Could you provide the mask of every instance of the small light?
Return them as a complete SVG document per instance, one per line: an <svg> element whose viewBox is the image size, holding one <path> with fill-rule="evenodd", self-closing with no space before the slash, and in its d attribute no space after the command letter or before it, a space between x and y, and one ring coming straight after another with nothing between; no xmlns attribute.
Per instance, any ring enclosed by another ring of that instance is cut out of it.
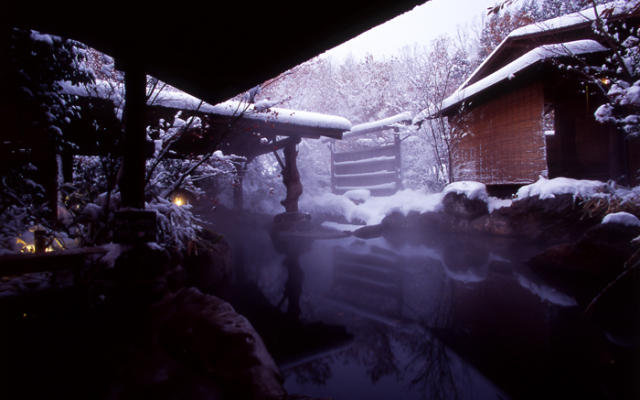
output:
<svg viewBox="0 0 640 400"><path fill-rule="evenodd" d="M609 85L611 83L610 79L606 78L600 78L600 82L606 85Z"/></svg>
<svg viewBox="0 0 640 400"><path fill-rule="evenodd" d="M173 199L174 204L180 206L184 205L184 201L180 196L179 198L178 196Z"/></svg>

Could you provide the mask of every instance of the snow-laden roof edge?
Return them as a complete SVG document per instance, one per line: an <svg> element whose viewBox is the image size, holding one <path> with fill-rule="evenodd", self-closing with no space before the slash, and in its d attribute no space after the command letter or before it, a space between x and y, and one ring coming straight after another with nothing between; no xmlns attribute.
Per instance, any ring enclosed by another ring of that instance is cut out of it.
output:
<svg viewBox="0 0 640 400"><path fill-rule="evenodd" d="M551 32L572 27L583 24L589 24L596 20L596 15L592 6L586 9L575 13L569 14L526 26L516 29L507 36L509 38L521 37L544 32ZM612 11L609 17L615 17L630 13L631 9L638 3L638 0L628 1L617 1L611 2L597 6L598 15L601 15L604 10L611 8Z"/></svg>
<svg viewBox="0 0 640 400"><path fill-rule="evenodd" d="M553 32L573 27L584 24L589 24L595 20L595 14L592 6L588 7L590 8L574 13L565 15L519 28L513 31L508 35L503 40L475 70L460 86L458 90L467 86L484 68L488 64L492 61L494 57L506 47L508 42L516 38L520 39L527 36L534 35L544 32ZM626 1L622 0L618 0L597 6L599 16L605 9L612 8L612 17L623 15L629 13L630 9L640 2L639 0Z"/></svg>
<svg viewBox="0 0 640 400"><path fill-rule="evenodd" d="M479 81L465 88L459 89L443 101L441 111L442 112L495 85L508 79L513 79L516 74L539 62L549 59L566 56L578 55L597 52L607 51L608 49L595 41L586 39L560 44L544 45L534 49L495 72ZM420 112L421 119L415 118L413 123L418 123L429 117L428 112Z"/></svg>
<svg viewBox="0 0 640 400"><path fill-rule="evenodd" d="M209 104L187 93L175 89L152 92L148 104L183 110L197 110L204 113L233 117L244 110L243 118L257 120L266 120L298 126L303 126L312 128L329 129L348 131L352 128L351 122L345 118L336 116L312 112L286 109L274 107L258 111L254 105L236 101L228 101L214 105ZM123 86L104 81L97 81L95 85L85 86L79 86L73 85L69 82L60 82L64 94L86 97L98 97L112 100L118 104L123 100Z"/></svg>

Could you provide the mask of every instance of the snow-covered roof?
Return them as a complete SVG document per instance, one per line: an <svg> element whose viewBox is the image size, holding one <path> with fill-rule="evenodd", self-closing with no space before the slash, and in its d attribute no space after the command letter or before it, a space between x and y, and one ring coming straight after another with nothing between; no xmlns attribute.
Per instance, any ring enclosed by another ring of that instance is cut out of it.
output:
<svg viewBox="0 0 640 400"><path fill-rule="evenodd" d="M149 99L149 105L154 105L181 110L197 110L204 113L233 117L244 110L243 118L262 121L276 122L293 126L301 126L313 128L328 129L347 131L351 130L351 122L345 118L331 115L272 107L264 110L257 110L255 105L236 101L228 101L214 105L203 102L199 99L186 93L173 88L153 92ZM110 99L119 104L123 99L124 86L105 81L98 81L95 85L83 86L76 86L66 82L61 82L63 93L85 97L96 97Z"/></svg>
<svg viewBox="0 0 640 400"><path fill-rule="evenodd" d="M404 112L391 117L380 120L372 122L360 124L355 126L351 127L350 132L343 134L343 138L353 137L392 128L395 124L406 123L411 123L412 119L412 116L410 112Z"/></svg>
<svg viewBox="0 0 640 400"><path fill-rule="evenodd" d="M545 45L538 47L479 81L467 87L458 89L455 93L443 101L441 110L446 110L495 85L504 81L513 79L519 73L531 66L549 59L566 56L580 55L590 53L606 51L609 50L594 40L580 40L571 42L559 44ZM421 119L415 118L413 123L417 123L429 117L428 113L419 113Z"/></svg>
<svg viewBox="0 0 640 400"><path fill-rule="evenodd" d="M586 9L575 13L569 14L526 26L516 29L509 34L507 38L512 38L526 36L543 32L547 33L568 28L572 28L578 25L587 24L591 24L596 18L595 10L591 6ZM612 9L610 17L614 17L622 15L629 14L637 1L615 1L597 6L598 16L606 9Z"/></svg>
<svg viewBox="0 0 640 400"><path fill-rule="evenodd" d="M508 46L508 42L526 37L543 33L551 34L555 32L577 27L581 25L589 25L596 19L593 7L590 7L582 11L558 17L519 28L511 32L490 54L462 84L459 88L463 88L476 79L477 75L483 71L486 65L492 62L496 55L502 52L504 48ZM631 9L639 2L637 0L629 1L620 0L597 6L597 11L599 16L605 10L612 9L611 17L614 17L630 13Z"/></svg>

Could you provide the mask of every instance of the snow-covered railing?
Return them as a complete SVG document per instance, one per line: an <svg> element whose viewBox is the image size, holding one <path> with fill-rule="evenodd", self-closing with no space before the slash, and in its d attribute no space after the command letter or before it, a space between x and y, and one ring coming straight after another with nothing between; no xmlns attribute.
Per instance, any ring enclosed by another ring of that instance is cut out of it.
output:
<svg viewBox="0 0 640 400"><path fill-rule="evenodd" d="M400 173L401 159L399 138L397 134L393 145L363 150L337 153L332 152L332 176L331 181L333 194L343 194L348 190L366 189L370 191L372 196L388 196L393 194L401 188L401 177Z"/></svg>

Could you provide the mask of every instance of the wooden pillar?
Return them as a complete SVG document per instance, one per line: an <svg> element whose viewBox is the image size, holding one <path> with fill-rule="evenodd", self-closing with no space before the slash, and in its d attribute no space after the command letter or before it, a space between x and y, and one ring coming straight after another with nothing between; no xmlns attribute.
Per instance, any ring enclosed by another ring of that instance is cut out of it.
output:
<svg viewBox="0 0 640 400"><path fill-rule="evenodd" d="M132 57L125 61L125 102L123 114L125 127L122 169L118 183L121 191L123 207L128 207L138 209L144 209L145 156L144 148L146 139L145 117L146 95L146 77L145 70L139 59Z"/></svg>
<svg viewBox="0 0 640 400"><path fill-rule="evenodd" d="M287 194L285 199L281 203L285 208L285 212L298 212L298 200L303 192L303 188L300 179L300 175L297 166L296 159L297 155L296 146L300 141L300 136L292 136L295 140L287 144L284 149L285 163L285 167L282 172L283 182L287 190Z"/></svg>
<svg viewBox="0 0 640 400"><path fill-rule="evenodd" d="M400 136L397 132L394 136L394 146L396 173L396 181L395 192L403 189L401 174L402 167L401 150L401 143Z"/></svg>
<svg viewBox="0 0 640 400"><path fill-rule="evenodd" d="M335 167L334 162L335 164L334 155L335 147L333 142L331 142L329 148L330 146L331 160L331 180L330 178L331 186L331 193L335 193L336 182L335 181Z"/></svg>

